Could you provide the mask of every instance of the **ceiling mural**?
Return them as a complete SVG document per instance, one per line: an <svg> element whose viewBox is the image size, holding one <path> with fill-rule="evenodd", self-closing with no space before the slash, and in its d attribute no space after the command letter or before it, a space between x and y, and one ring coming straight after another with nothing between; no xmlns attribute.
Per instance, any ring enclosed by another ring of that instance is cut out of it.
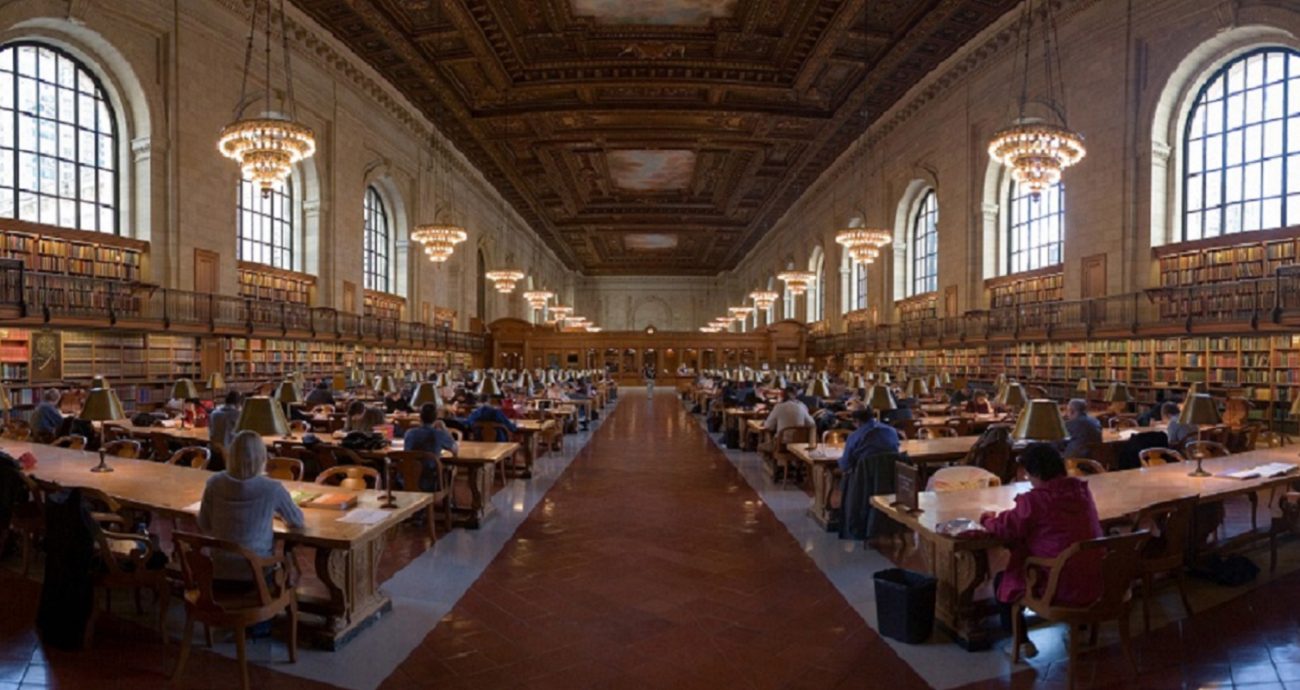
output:
<svg viewBox="0 0 1300 690"><path fill-rule="evenodd" d="M291 0L382 73L440 128L571 268L589 275L637 274L710 275L733 268L825 168L880 115L945 58L1018 3L1014 0ZM662 234L670 226L676 243L651 249L638 235Z"/></svg>
<svg viewBox="0 0 1300 690"><path fill-rule="evenodd" d="M738 0L572 0L574 14L578 16L592 16L599 22L617 24L676 25L706 25L709 19L730 16L734 11Z"/></svg>
<svg viewBox="0 0 1300 690"><path fill-rule="evenodd" d="M658 251L675 249L679 243L677 234L655 233L630 233L623 236L624 244L629 251Z"/></svg>

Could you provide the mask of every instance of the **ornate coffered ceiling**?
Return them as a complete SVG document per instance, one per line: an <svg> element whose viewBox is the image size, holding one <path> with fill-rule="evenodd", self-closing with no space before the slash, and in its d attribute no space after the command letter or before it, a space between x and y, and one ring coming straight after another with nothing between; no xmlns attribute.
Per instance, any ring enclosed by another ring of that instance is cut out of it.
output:
<svg viewBox="0 0 1300 690"><path fill-rule="evenodd" d="M569 266L588 274L710 274L732 268L829 163L867 127L866 113L877 117L942 60L1016 4L1018 0L448 0L292 0L386 76L435 122L501 191Z"/></svg>

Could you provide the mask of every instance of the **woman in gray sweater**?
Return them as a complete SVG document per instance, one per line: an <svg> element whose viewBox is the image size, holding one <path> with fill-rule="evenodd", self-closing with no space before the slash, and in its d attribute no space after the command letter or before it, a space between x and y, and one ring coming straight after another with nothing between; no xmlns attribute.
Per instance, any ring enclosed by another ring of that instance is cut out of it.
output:
<svg viewBox="0 0 1300 690"><path fill-rule="evenodd" d="M261 437L253 431L241 431L235 436L228 449L227 469L210 477L205 486L198 516L198 526L208 535L236 543L260 555L272 556L274 543L273 518L278 515L290 528L301 528L304 524L304 515L282 483L263 474L268 453ZM215 564L217 578L232 580L251 580L252 574L241 560L231 562L223 561Z"/></svg>

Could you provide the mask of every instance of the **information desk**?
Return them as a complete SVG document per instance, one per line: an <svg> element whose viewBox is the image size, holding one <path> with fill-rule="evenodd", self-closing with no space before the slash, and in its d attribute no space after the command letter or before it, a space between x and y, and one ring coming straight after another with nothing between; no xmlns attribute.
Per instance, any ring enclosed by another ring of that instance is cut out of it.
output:
<svg viewBox="0 0 1300 690"><path fill-rule="evenodd" d="M369 525L340 522L346 511L305 508L305 528L292 531L276 520L275 531L287 543L308 545L316 548L315 573L327 590L328 598L300 597L302 610L323 615L323 625L314 628L307 619L300 619L304 634L317 645L332 650L343 645L375 616L392 608L391 600L379 590L377 568L390 530L431 503L431 495L415 492L394 492L398 507L386 513L381 521ZM89 469L99 463L98 454L7 440L0 442L0 448L16 457L30 451L39 461L30 473L33 477L67 487L86 487L101 490L125 505L149 511L164 517L196 517L197 507L210 472L151 461L107 458L113 472L96 474ZM358 509L377 509L383 492L358 491ZM289 489L319 494L327 487L305 482L281 482ZM344 492L334 487L330 492Z"/></svg>
<svg viewBox="0 0 1300 690"><path fill-rule="evenodd" d="M994 538L960 539L938 533L939 525L957 518L976 520L986 511L1001 511L1013 508L1015 496L1031 488L1027 482L1007 486L937 493L923 492L919 494L920 513L913 514L891 507L894 495L873 496L872 506L915 532L925 546L938 586L935 619L967 649L984 649L992 642L990 632L983 627L984 620L993 609L993 601L976 601L974 592L989 579L988 551L1001 545ZM1106 473L1087 477L1102 523L1130 520L1144 508L1155 504L1195 496L1202 503L1220 502L1228 498L1286 486L1300 480L1300 471L1274 478L1236 479L1217 476L1275 462L1300 466L1300 459L1292 449L1266 449L1203 461L1204 469L1214 476L1204 477L1187 476L1196 467L1194 462L1169 464L1148 468Z"/></svg>

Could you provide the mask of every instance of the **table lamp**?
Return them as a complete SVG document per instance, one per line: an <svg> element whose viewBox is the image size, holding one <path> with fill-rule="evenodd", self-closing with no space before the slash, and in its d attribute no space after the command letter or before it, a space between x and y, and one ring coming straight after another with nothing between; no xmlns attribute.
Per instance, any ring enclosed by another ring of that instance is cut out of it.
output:
<svg viewBox="0 0 1300 690"><path fill-rule="evenodd" d="M1043 399L1030 400L1020 414L1012 431L1012 436L1015 440L1050 442L1064 440L1068 435L1064 422L1057 405L1054 401Z"/></svg>
<svg viewBox="0 0 1300 690"><path fill-rule="evenodd" d="M226 387L223 374L218 371L210 374L206 382L206 387L215 399L217 390L224 390Z"/></svg>
<svg viewBox="0 0 1300 690"><path fill-rule="evenodd" d="M877 384L889 385L891 382L891 377L889 373L884 371L882 371L877 374L876 380Z"/></svg>
<svg viewBox="0 0 1300 690"><path fill-rule="evenodd" d="M531 394L535 387L535 383L533 375L529 371L524 371L519 377L516 383L516 388L520 389L526 394Z"/></svg>
<svg viewBox="0 0 1300 690"><path fill-rule="evenodd" d="M1083 397L1086 399L1090 393L1094 390L1094 388L1089 378L1083 377L1085 378L1080 378L1076 387L1076 391L1083 394Z"/></svg>
<svg viewBox="0 0 1300 690"><path fill-rule="evenodd" d="M410 405L412 409L418 412L424 404L432 404L439 408L443 405L436 385L430 382L422 382L417 384L410 401Z"/></svg>
<svg viewBox="0 0 1300 690"><path fill-rule="evenodd" d="M994 378L993 387L1000 393L1003 387L1007 386L1008 379L1006 373L1000 373Z"/></svg>
<svg viewBox="0 0 1300 690"><path fill-rule="evenodd" d="M171 394L172 399L188 400L198 398L198 391L194 381L188 378L181 378L174 382Z"/></svg>
<svg viewBox="0 0 1300 690"><path fill-rule="evenodd" d="M123 419L125 415L120 401L114 390L107 388L94 388L90 391L79 416L83 420L104 422ZM92 472L101 473L112 472L113 468L107 465L105 452L101 449L99 453L100 461L98 465L91 469Z"/></svg>
<svg viewBox="0 0 1300 690"><path fill-rule="evenodd" d="M396 393L398 390L396 383L391 375L376 376L374 383L374 390L379 393L384 394L389 394Z"/></svg>
<svg viewBox="0 0 1300 690"><path fill-rule="evenodd" d="M786 376L784 374L780 375L777 375L774 380L774 386L782 390L788 387L789 382Z"/></svg>
<svg viewBox="0 0 1300 690"><path fill-rule="evenodd" d="M906 388L908 396L914 399L924 398L929 396L929 391L927 387L926 382L922 377L916 377L907 381Z"/></svg>
<svg viewBox="0 0 1300 690"><path fill-rule="evenodd" d="M287 436L289 431L288 424L281 405L270 397L260 396L256 396L246 399L236 426L237 431L252 431L262 436Z"/></svg>
<svg viewBox="0 0 1300 690"><path fill-rule="evenodd" d="M954 382L949 371L942 371L940 377L941 375L941 382L945 385L950 385Z"/></svg>
<svg viewBox="0 0 1300 690"><path fill-rule="evenodd" d="M99 388L106 389L110 389L111 387L106 376L100 375L94 375L91 384L91 389Z"/></svg>
<svg viewBox="0 0 1300 690"><path fill-rule="evenodd" d="M944 387L944 382L938 373L933 373L928 382L929 387L931 391L938 392Z"/></svg>
<svg viewBox="0 0 1300 690"><path fill-rule="evenodd" d="M299 391L306 389L307 383L305 374L300 370L294 372L291 378Z"/></svg>
<svg viewBox="0 0 1300 690"><path fill-rule="evenodd" d="M1197 381L1191 383L1188 389L1187 394L1188 399L1199 394L1207 393L1204 382Z"/></svg>
<svg viewBox="0 0 1300 690"><path fill-rule="evenodd" d="M1221 420L1218 409L1211 396L1202 393L1189 397L1185 402L1180 412L1178 419L1180 423L1197 425L1197 439L1201 439L1201 426L1219 424ZM1198 477L1210 476L1210 474L1202 469L1202 454L1198 453L1196 457L1197 467L1189 476Z"/></svg>
<svg viewBox="0 0 1300 690"><path fill-rule="evenodd" d="M1104 397L1104 401L1111 404L1112 411L1117 412L1121 412L1127 409L1127 404L1133 400L1124 382L1112 382L1109 386Z"/></svg>
<svg viewBox="0 0 1300 690"><path fill-rule="evenodd" d="M7 386L0 382L0 412L4 412L4 418L7 423L10 413L13 407L12 401Z"/></svg>
<svg viewBox="0 0 1300 690"><path fill-rule="evenodd" d="M477 394L480 398L485 396L489 398L494 398L501 397L502 394L500 386L494 378L488 377L482 380L477 390Z"/></svg>
<svg viewBox="0 0 1300 690"><path fill-rule="evenodd" d="M876 411L892 410L897 409L895 400L887 385L881 384L876 384L871 387L866 397L866 404Z"/></svg>
<svg viewBox="0 0 1300 690"><path fill-rule="evenodd" d="M816 398L829 398L831 394L827 380L818 376L812 380L806 390L807 395Z"/></svg>
<svg viewBox="0 0 1300 690"><path fill-rule="evenodd" d="M1021 410L1027 405L1029 401L1024 388L1020 383L1014 381L1005 385L999 395L995 402L999 404L1014 410Z"/></svg>

